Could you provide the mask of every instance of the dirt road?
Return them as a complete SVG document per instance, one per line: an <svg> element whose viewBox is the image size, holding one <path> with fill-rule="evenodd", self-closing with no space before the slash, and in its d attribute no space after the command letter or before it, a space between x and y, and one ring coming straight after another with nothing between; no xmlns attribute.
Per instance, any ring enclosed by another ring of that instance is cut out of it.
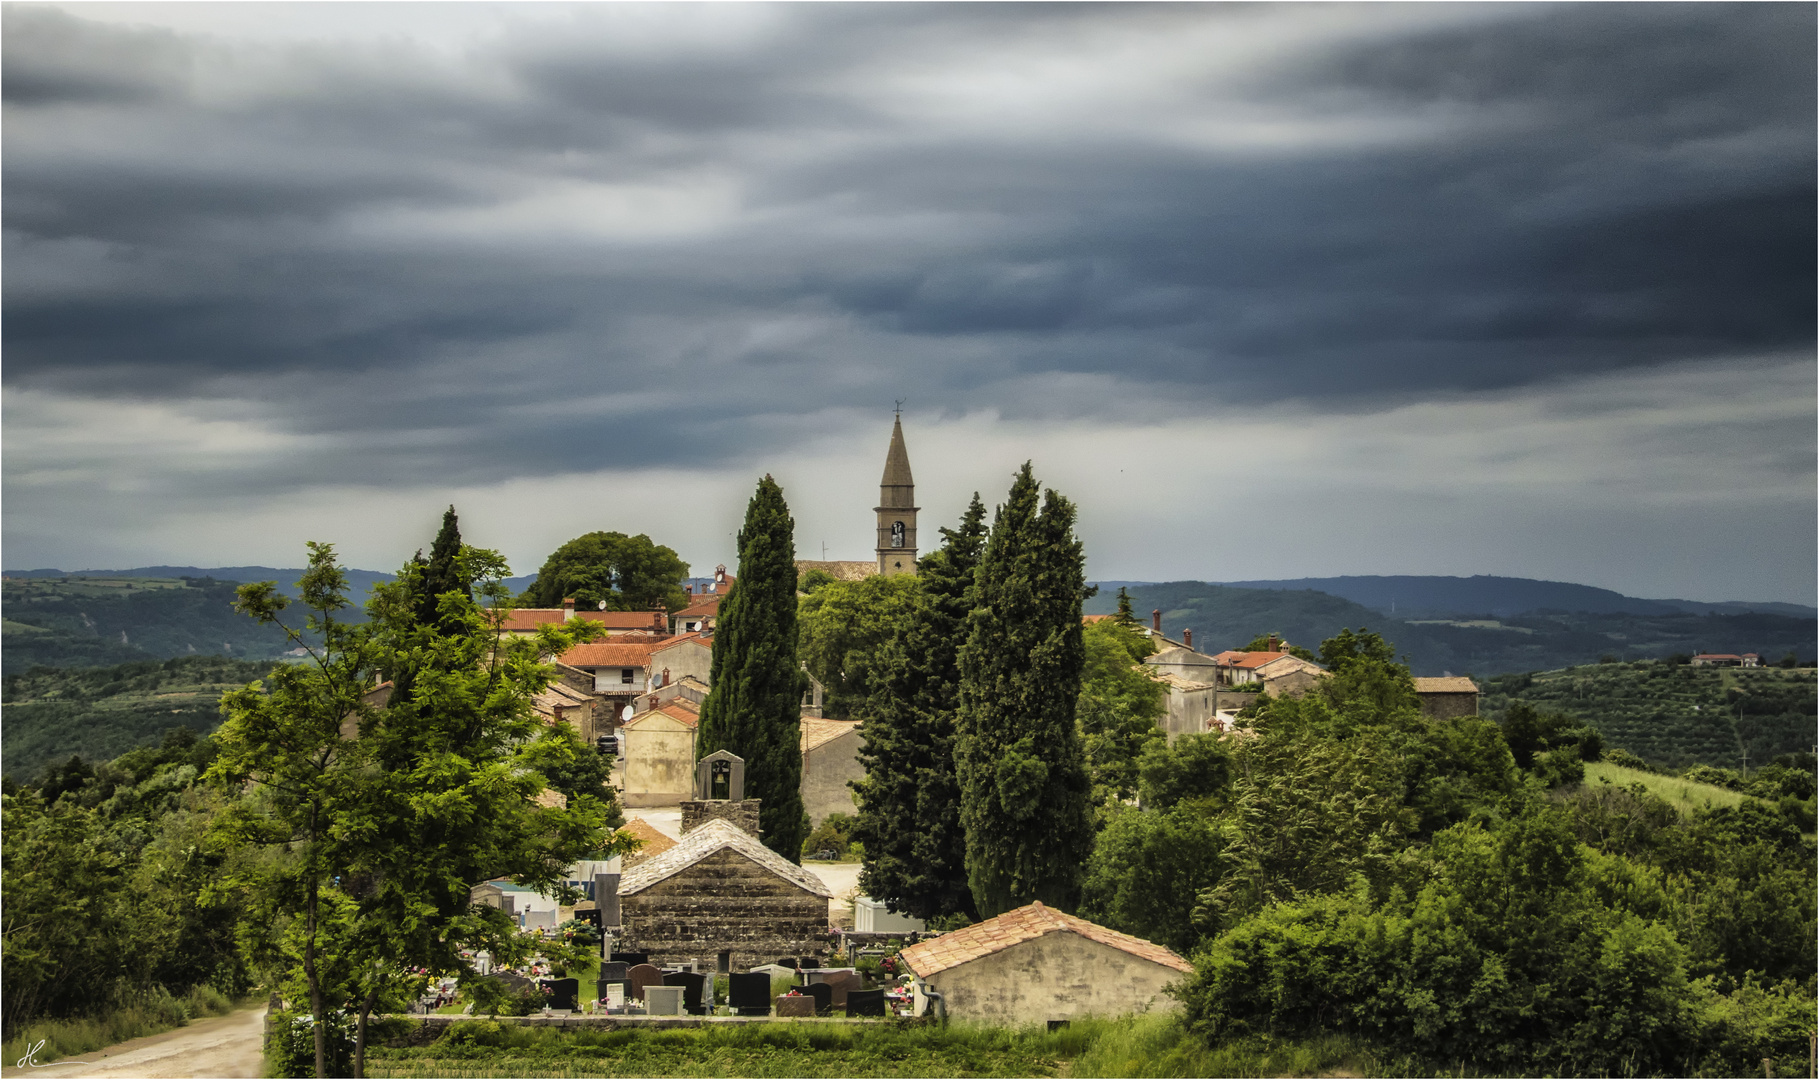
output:
<svg viewBox="0 0 1819 1080"><path fill-rule="evenodd" d="M194 1022L186 1027L156 1035L143 1037L41 1067L19 1066L17 1061L6 1061L0 1071L2 1080L28 1076L58 1080L69 1077L219 1078L255 1078L261 1076L264 1005Z"/></svg>

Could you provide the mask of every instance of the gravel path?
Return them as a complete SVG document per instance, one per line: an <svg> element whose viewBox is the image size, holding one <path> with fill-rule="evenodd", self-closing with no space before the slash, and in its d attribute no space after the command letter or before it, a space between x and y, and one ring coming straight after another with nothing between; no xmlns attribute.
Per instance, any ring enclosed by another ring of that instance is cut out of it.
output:
<svg viewBox="0 0 1819 1080"><path fill-rule="evenodd" d="M128 1041L39 1068L19 1067L17 1062L5 1062L0 1077L30 1076L60 1080L66 1077L217 1078L256 1078L262 1074L262 1034L266 1008L262 1005L218 1017L207 1018L178 1029Z"/></svg>

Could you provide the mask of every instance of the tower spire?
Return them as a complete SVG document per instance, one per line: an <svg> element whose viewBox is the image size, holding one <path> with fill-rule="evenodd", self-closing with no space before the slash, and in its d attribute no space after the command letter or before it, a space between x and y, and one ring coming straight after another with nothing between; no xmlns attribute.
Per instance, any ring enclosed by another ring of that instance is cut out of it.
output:
<svg viewBox="0 0 1819 1080"><path fill-rule="evenodd" d="M877 548L879 573L889 575L915 572L916 554L916 513L919 508L914 505L914 483L902 430L900 410L895 417L891 439L881 483L879 504L876 508L878 533Z"/></svg>

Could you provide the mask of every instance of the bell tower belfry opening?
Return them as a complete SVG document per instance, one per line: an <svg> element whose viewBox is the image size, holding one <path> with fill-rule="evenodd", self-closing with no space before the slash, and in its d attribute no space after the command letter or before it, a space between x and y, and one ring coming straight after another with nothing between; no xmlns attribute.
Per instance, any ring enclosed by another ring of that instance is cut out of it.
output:
<svg viewBox="0 0 1819 1080"><path fill-rule="evenodd" d="M919 508L914 505L914 483L902 432L900 408L895 420L881 484L880 503L876 508L878 571L882 575L913 574L916 570L916 515Z"/></svg>

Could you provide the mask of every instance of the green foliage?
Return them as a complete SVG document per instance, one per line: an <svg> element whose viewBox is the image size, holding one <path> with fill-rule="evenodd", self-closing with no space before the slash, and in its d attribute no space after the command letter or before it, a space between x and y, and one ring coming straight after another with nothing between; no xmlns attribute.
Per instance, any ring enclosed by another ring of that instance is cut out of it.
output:
<svg viewBox="0 0 1819 1080"><path fill-rule="evenodd" d="M807 681L799 667L793 535L794 527L780 486L768 474L758 483L738 538L740 567L734 585L719 610L712 661L711 689L703 705L696 738L697 757L725 748L745 760L747 797L761 798L760 817L764 844L786 858L798 862L807 827L800 793L801 759L799 751L800 703Z"/></svg>
<svg viewBox="0 0 1819 1080"><path fill-rule="evenodd" d="M860 717L882 676L883 646L912 616L921 584L919 576L906 574L890 576L874 575L855 582L830 581L799 601L799 656L809 671L825 687L824 715L842 720Z"/></svg>
<svg viewBox="0 0 1819 1080"><path fill-rule="evenodd" d="M805 594L813 594L826 585L833 584L840 580L824 569L814 568L801 574L798 581L798 591Z"/></svg>
<svg viewBox="0 0 1819 1080"><path fill-rule="evenodd" d="M959 702L959 650L974 601L974 578L985 540L984 508L976 493L957 528L942 528L943 546L920 559L915 604L881 647L873 697L868 705L861 759L867 774L853 786L858 810L851 834L866 852L860 882L867 895L916 918L935 919L956 913L978 914L966 879L965 836L960 817L960 791L954 758L955 723Z"/></svg>
<svg viewBox="0 0 1819 1080"><path fill-rule="evenodd" d="M835 859L846 857L852 840L853 817L841 812L831 812L804 840L801 851L803 857L821 857L821 852L831 852Z"/></svg>
<svg viewBox="0 0 1819 1080"><path fill-rule="evenodd" d="M1810 750L1819 697L1810 673L1772 669L1721 669L1642 661L1498 677L1487 681L1480 711L1498 716L1519 699L1544 712L1565 714L1599 733L1606 746L1617 747L1668 769L1700 764L1736 770L1767 764L1779 755Z"/></svg>
<svg viewBox="0 0 1819 1080"><path fill-rule="evenodd" d="M324 1014L323 1022L318 1025L310 1013L282 1009L269 1022L275 1034L266 1049L268 1075L279 1077L311 1077L319 1075L316 1066L317 1031L322 1031L327 1049L328 1076L351 1076L355 1041L352 1019L342 1010Z"/></svg>
<svg viewBox="0 0 1819 1080"><path fill-rule="evenodd" d="M574 598L580 609L596 609L604 601L606 611L641 611L660 605L670 611L680 610L689 602L681 584L690 569L671 548L654 543L647 535L628 536L618 532L593 531L566 543L550 555L516 602L523 607L559 608L565 598Z"/></svg>
<svg viewBox="0 0 1819 1080"><path fill-rule="evenodd" d="M1083 628L1084 661L1078 711L1083 747L1093 788L1092 803L1103 807L1136 798L1138 761L1147 746L1164 738L1157 723L1166 710L1167 687L1150 676L1140 661L1154 650L1148 635L1116 621L1099 621Z"/></svg>
<svg viewBox="0 0 1819 1080"><path fill-rule="evenodd" d="M1218 882L1224 843L1213 820L1187 806L1168 812L1141 812L1126 808L1113 810L1099 834L1085 875L1080 912L1083 917L1187 954L1200 940L1192 919L1198 897Z"/></svg>
<svg viewBox="0 0 1819 1080"><path fill-rule="evenodd" d="M1091 785L1075 720L1084 658L1079 606L1086 592L1081 544L1073 535L1074 505L1049 489L1038 506L1038 484L1026 462L997 514L977 571L975 605L968 617L967 639L959 654L960 694L955 753L960 788L969 886L981 915L991 916L1037 899L1066 911L1074 908L1092 838L1089 803Z"/></svg>

